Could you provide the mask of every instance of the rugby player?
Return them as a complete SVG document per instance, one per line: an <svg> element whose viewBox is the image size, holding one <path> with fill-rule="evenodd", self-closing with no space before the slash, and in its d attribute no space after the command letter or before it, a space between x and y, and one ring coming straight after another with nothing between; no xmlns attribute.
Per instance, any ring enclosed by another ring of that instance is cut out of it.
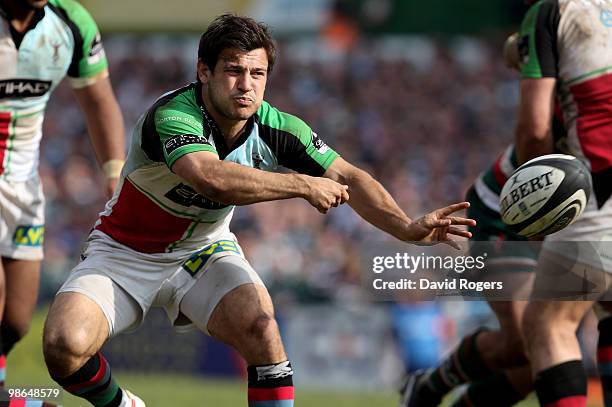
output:
<svg viewBox="0 0 612 407"><path fill-rule="evenodd" d="M106 339L138 326L151 306L164 307L174 325L193 325L236 349L248 363L248 402L251 407L293 406L293 371L282 344L270 297L258 274L251 268L229 227L234 206L272 200L303 198L322 213L348 201L354 210L367 221L403 241L444 242L454 245L449 235L472 236L456 225L474 226L475 222L452 214L469 206L465 201L432 212L415 221L408 218L385 189L368 174L344 160L299 118L279 111L263 100L266 83L275 61L275 48L267 28L251 19L227 14L214 20L200 38L196 82L162 95L138 122L117 191L107 205L90 236L82 260L59 291L48 315L44 332L44 354L51 376L64 388L98 406L141 405L145 403L121 389L112 378L109 365L99 351ZM279 166L295 169L296 173L274 173Z"/></svg>
<svg viewBox="0 0 612 407"><path fill-rule="evenodd" d="M85 115L91 139L97 158L105 175L107 192L109 196L117 182L124 157L124 130L122 117L108 78L107 61L96 24L86 10L73 0L0 0L0 265L0 308L1 324L0 385L5 381L4 365L6 356L14 346L27 332L37 299L44 230L44 199L38 173L39 151L45 108L51 93L65 76L69 77L74 93Z"/></svg>
<svg viewBox="0 0 612 407"><path fill-rule="evenodd" d="M489 406L493 404L510 406L524 397L529 391L529 383L519 379L525 377L522 370L529 369L521 341L520 324L526 301L488 301L500 324L499 330L479 330L463 339L458 347L442 362L435 368L416 372L405 377L401 389L400 407L438 406L446 394L455 387L466 382L472 382L454 405ZM499 195L505 182L517 167L515 145L509 145L493 164L477 178L465 197L471 204L467 215L477 220L478 224L470 229L475 245L479 242L525 241L526 239L510 231L500 218ZM529 286L537 254L526 245L520 253L514 252L519 246L496 245L492 243L484 245L489 256L487 263L487 278L494 274L496 278L513 279L513 286ZM505 64L518 70L518 35L514 34L507 38L504 48ZM518 368L513 372L502 372L509 368ZM471 251L478 250L477 246L472 246Z"/></svg>
<svg viewBox="0 0 612 407"><path fill-rule="evenodd" d="M527 300L516 300L508 301L494 300L488 302L499 323L499 330L480 329L463 339L456 349L434 369L419 371L405 377L402 384L400 406L438 406L446 394L458 385L471 383L454 403L453 407L470 406L474 407L495 405L500 407L513 405L524 398L532 389L529 366L522 341L521 324L524 310L527 304ZM475 256L485 251L488 256L485 278L503 280L511 284L516 298L527 298L533 282L533 275L538 255L537 246L528 244L507 244L503 242L527 242L527 239L511 231L503 222L500 215L499 196L506 181L518 166L515 147L514 143L506 148L493 164L477 178L467 194L466 199L471 205L466 214L479 223L469 229L473 234L471 250ZM518 43L518 32L508 37L504 45L504 62L510 68L520 70ZM565 150L566 134L561 117L555 114L552 127L557 150Z"/></svg>
<svg viewBox="0 0 612 407"><path fill-rule="evenodd" d="M584 162L591 171L593 182L593 191L586 208L580 218L566 229L547 237L543 244L536 271L533 296L552 291L560 282L560 272L575 270L588 276L610 272L609 244L612 239L612 89L612 16L609 1L540 0L532 5L525 16L520 29L520 48L522 61L519 111L516 132L517 155L519 163L553 151L553 142L550 127L555 97L559 100L567 133L567 146L571 154ZM524 338L535 381L535 389L542 406L584 407L586 403L587 377L581 361L581 353L575 333L580 321L599 298L594 294L583 297L582 301L551 301L534 298L526 308L523 323ZM606 405L612 406L612 389L610 383L612 372L612 321L608 318L600 322L600 331L598 355ZM580 251L580 259L576 254L566 242L572 242ZM605 292L609 277L600 288Z"/></svg>

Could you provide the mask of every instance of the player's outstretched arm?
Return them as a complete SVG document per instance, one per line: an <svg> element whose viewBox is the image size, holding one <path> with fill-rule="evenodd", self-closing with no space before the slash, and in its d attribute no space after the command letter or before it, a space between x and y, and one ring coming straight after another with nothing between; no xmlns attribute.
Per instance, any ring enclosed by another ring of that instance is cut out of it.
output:
<svg viewBox="0 0 612 407"><path fill-rule="evenodd" d="M473 220L455 216L450 216L455 212L466 208L470 205L466 202L448 206L432 212L416 220L410 219L402 210L384 187L366 172L356 167L339 156L326 171L324 176L340 183L348 185L351 198L349 204L360 216L373 225L403 241L421 241L426 242L445 241L453 244L448 235L471 237L469 232L459 229L455 225L476 225Z"/></svg>
<svg viewBox="0 0 612 407"><path fill-rule="evenodd" d="M349 197L347 191L348 187L326 178L314 177L301 174L283 174L268 172L221 160L214 153L206 151L200 151L187 154L178 159L172 166L172 171L184 179L200 193L210 199L225 204L242 205L265 201L286 199L299 197L307 200L322 213L347 201Z"/></svg>
<svg viewBox="0 0 612 407"><path fill-rule="evenodd" d="M101 167L107 182L107 194L111 196L118 181L125 156L125 142L123 118L118 104L115 97L108 77L102 77L86 87L72 89L85 115L88 129L97 160Z"/></svg>

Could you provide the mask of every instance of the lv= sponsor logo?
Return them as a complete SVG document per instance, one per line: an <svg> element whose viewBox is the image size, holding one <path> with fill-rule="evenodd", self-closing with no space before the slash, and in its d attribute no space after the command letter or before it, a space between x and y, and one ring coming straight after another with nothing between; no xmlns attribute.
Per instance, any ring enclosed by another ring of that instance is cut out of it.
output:
<svg viewBox="0 0 612 407"><path fill-rule="evenodd" d="M15 245L28 246L36 247L42 245L44 240L44 232L45 228L44 225L19 225L16 230L13 237L13 241Z"/></svg>
<svg viewBox="0 0 612 407"><path fill-rule="evenodd" d="M224 252L232 252L240 255L240 251L234 241L228 240L220 240L202 249L195 253L183 264L183 268L191 275L194 276L202 269L213 254Z"/></svg>

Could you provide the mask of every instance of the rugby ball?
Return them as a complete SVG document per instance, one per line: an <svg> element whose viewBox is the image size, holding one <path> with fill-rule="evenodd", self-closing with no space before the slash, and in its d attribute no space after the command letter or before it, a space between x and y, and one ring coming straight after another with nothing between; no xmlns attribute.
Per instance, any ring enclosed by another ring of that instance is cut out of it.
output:
<svg viewBox="0 0 612 407"><path fill-rule="evenodd" d="M591 177L590 172L584 164L573 156L560 154L551 154L532 159L515 170L504 185L500 195L500 213L503 221L512 231L526 237L552 234L566 227L575 221L582 213L586 205L591 192Z"/></svg>

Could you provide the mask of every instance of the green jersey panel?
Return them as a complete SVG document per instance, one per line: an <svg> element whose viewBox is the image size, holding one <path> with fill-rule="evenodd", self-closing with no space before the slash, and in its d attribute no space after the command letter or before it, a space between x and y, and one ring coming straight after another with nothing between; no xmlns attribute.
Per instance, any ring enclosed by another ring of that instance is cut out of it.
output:
<svg viewBox="0 0 612 407"><path fill-rule="evenodd" d="M280 165L308 175L321 176L339 155L334 150L327 146L307 124L297 117L280 111L270 105L264 101L257 113L262 131L260 137L269 145L276 155Z"/></svg>
<svg viewBox="0 0 612 407"><path fill-rule="evenodd" d="M94 20L87 10L77 2L73 0L50 0L49 3L66 23L68 24L73 34L75 41L75 47L72 61L68 71L68 76L75 78L86 78L94 76L107 69L108 65L98 28Z"/></svg>
<svg viewBox="0 0 612 407"><path fill-rule="evenodd" d="M215 148L209 142L203 126L202 112L198 103L195 83L163 95L146 114L142 128L142 148L152 161L165 162L169 168L182 156L189 153L199 151L208 151L217 153Z"/></svg>
<svg viewBox="0 0 612 407"><path fill-rule="evenodd" d="M524 18L520 30L519 51L521 59L521 78L530 78L557 77L558 73L557 33L560 17L558 0L540 0L530 7Z"/></svg>

